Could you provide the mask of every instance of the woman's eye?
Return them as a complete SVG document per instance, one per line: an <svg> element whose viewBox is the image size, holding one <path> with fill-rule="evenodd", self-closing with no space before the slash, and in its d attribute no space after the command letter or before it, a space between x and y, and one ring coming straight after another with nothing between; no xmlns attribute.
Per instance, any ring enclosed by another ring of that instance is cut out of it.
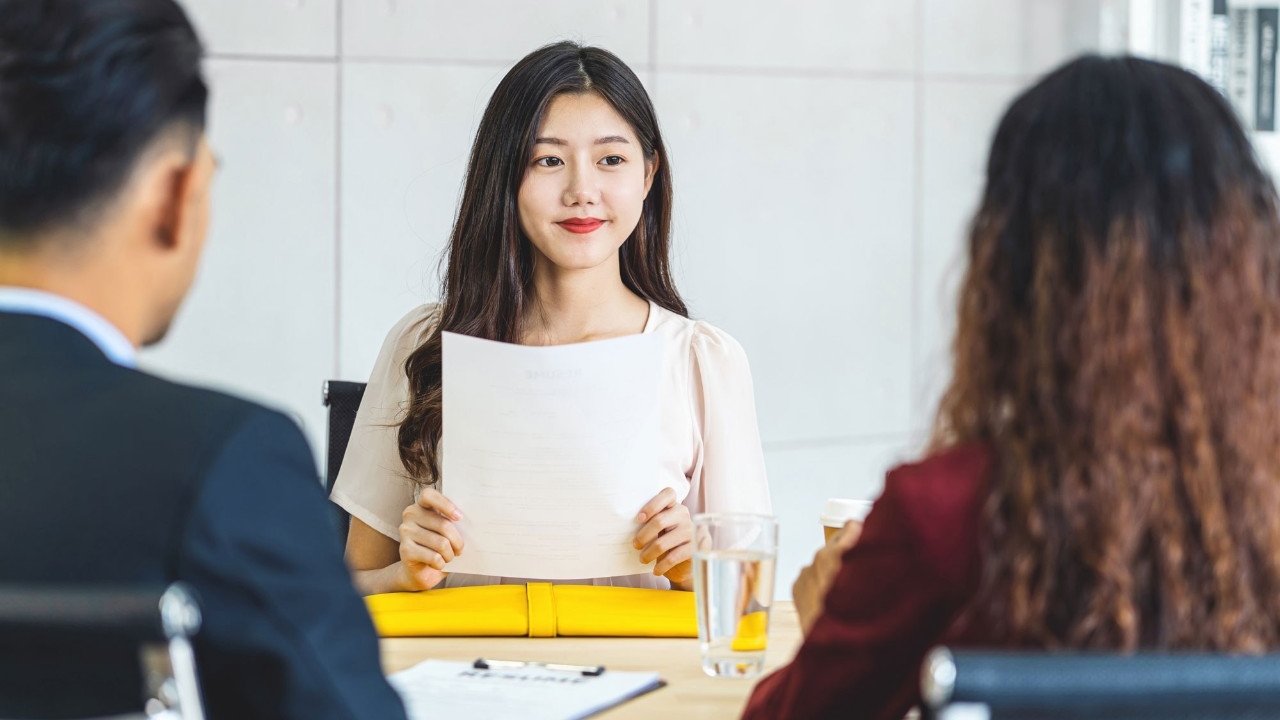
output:
<svg viewBox="0 0 1280 720"><path fill-rule="evenodd" d="M600 162L607 166L614 166L619 165L625 162L625 158L616 155L604 157Z"/></svg>
<svg viewBox="0 0 1280 720"><path fill-rule="evenodd" d="M562 160L560 158L551 156L535 159L535 165L546 167L557 167L563 164Z"/></svg>

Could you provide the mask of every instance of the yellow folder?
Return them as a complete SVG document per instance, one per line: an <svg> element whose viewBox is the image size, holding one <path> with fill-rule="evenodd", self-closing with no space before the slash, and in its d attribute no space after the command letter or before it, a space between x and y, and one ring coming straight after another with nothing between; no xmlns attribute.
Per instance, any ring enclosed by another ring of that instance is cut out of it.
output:
<svg viewBox="0 0 1280 720"><path fill-rule="evenodd" d="M693 592L646 589L531 583L524 585L499 585L443 589L414 593L392 593L368 596L365 600L380 637L465 636L511 636L698 637Z"/></svg>

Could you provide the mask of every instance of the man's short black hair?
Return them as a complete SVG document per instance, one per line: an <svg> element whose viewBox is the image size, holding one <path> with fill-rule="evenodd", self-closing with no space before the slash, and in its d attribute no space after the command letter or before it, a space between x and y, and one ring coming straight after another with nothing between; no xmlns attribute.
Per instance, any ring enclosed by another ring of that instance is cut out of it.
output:
<svg viewBox="0 0 1280 720"><path fill-rule="evenodd" d="M79 222L118 193L140 155L162 134L181 126L190 130L193 148L203 131L208 93L201 71L202 47L194 29L175 0L0 0L0 249L33 233Z"/></svg>

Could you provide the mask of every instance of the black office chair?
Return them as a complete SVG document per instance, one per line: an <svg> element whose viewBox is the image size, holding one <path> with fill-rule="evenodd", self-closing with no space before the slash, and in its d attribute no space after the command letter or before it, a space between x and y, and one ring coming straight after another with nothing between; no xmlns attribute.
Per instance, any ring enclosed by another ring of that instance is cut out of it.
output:
<svg viewBox="0 0 1280 720"><path fill-rule="evenodd" d="M323 383L323 403L328 409L328 434L325 482L326 494L330 493L342 464L358 410L366 388L366 383L332 380ZM345 545L350 520L349 515L340 507L335 504L334 508L336 523L342 541Z"/></svg>
<svg viewBox="0 0 1280 720"><path fill-rule="evenodd" d="M201 625L201 612L194 594L180 582L167 586L34 586L0 585L0 718L88 717L147 718L154 720L203 720L204 715L191 640Z"/></svg>
<svg viewBox="0 0 1280 720"><path fill-rule="evenodd" d="M922 691L927 713L938 720L1061 720L1087 718L1103 720L1256 720L1280 718L1280 654L1253 656L1189 653L1119 655L1099 653L969 652L936 648L926 660L922 673Z"/></svg>

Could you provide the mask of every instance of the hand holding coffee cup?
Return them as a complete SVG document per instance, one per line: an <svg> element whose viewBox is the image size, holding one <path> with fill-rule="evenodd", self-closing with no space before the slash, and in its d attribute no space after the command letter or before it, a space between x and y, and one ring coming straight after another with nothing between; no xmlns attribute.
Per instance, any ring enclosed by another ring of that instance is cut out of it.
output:
<svg viewBox="0 0 1280 720"><path fill-rule="evenodd" d="M831 498L826 503L821 517L824 533L824 542L830 542L832 537L845 526L848 521L855 521L860 527L872 507L872 501L855 499Z"/></svg>
<svg viewBox="0 0 1280 720"><path fill-rule="evenodd" d="M849 520L846 526L831 536L827 543L818 550L811 565L802 569L792 589L793 600L803 635L807 637L811 628L822 610L825 598L843 563L843 557L857 542L861 527L855 520Z"/></svg>
<svg viewBox="0 0 1280 720"><path fill-rule="evenodd" d="M857 541L861 531L861 524L871 509L872 502L863 500L833 498L827 501L821 517L826 541L823 547L818 550L811 565L802 569L792 589L793 598L803 634L807 636L822 609L824 599L842 563L842 557Z"/></svg>

